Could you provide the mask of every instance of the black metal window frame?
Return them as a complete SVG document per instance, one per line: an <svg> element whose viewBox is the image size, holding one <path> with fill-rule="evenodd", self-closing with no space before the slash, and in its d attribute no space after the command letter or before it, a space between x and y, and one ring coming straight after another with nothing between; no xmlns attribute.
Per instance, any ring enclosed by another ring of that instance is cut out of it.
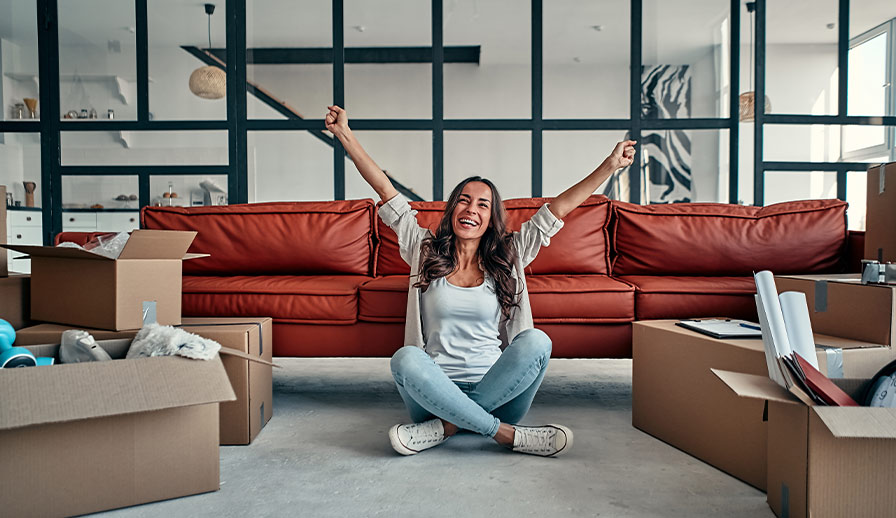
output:
<svg viewBox="0 0 896 518"><path fill-rule="evenodd" d="M226 60L227 84L227 120L166 121L149 119L147 0L135 0L137 61L137 119L96 122L70 122L47 116L36 122L0 122L0 132L41 134L41 166L44 242L48 245L62 228L61 180L65 176L108 175L137 175L140 207L149 204L149 179L154 175L226 174L231 203L248 202L247 131L321 130L323 119L247 119L246 0L226 0L226 53L235 58ZM738 203L739 82L741 1L730 0L729 69L729 116L720 118L654 119L643 118L640 105L641 89L643 0L630 0L630 94L629 119L543 119L543 0L531 0L531 117L515 119L444 119L444 83L443 0L431 0L432 76L432 117L428 119L352 119L353 128L360 130L424 130L432 132L432 200L444 198L444 131L531 131L531 196L542 196L542 151L544 130L627 130L632 139L639 140L643 131L667 129L728 129L729 135L728 203ZM228 131L228 164L219 166L65 166L61 164L61 131ZM754 130L754 205L763 205L764 175L765 171L837 171L837 197L846 199L846 172L866 169L868 164L855 162L818 163L764 161L762 147L764 126L778 124L801 125L823 124L896 125L896 117L847 117L847 72L849 40L849 0L839 0L838 48L839 82L838 114L833 116L768 114L756 111ZM58 17L57 0L36 0L41 103L43 113L60 113ZM333 103L345 105L344 0L332 0L332 29ZM757 0L754 74L756 98L765 99L765 71L766 0ZM345 199L345 152L334 140L333 186L335 199ZM629 173L631 201L641 202L641 164L636 160Z"/></svg>

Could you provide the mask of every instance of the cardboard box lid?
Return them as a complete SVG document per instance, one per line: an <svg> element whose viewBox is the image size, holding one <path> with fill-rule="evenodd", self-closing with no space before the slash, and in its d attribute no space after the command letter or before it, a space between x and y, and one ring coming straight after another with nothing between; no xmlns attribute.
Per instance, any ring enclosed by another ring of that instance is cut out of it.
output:
<svg viewBox="0 0 896 518"><path fill-rule="evenodd" d="M0 392L3 396L3 403L0 407L0 430L36 425L126 414L234 400L236 397L220 359L205 361L172 356L69 364L13 369L3 369L0 373ZM130 340L97 341L104 348L110 345L118 346ZM39 345L34 352L45 354L54 349Z"/></svg>
<svg viewBox="0 0 896 518"><path fill-rule="evenodd" d="M727 371L714 368L710 370L727 386L740 397L773 401L784 403L796 404L800 403L798 398L776 383L767 376L763 376L750 374Z"/></svg>
<svg viewBox="0 0 896 518"><path fill-rule="evenodd" d="M197 232L193 231L147 230L135 230L131 234L119 257L123 260L132 259L189 259L206 256L209 254L186 254ZM29 256L86 259L104 261L114 261L112 259L84 250L74 248L18 245L1 245L6 248L28 254Z"/></svg>
<svg viewBox="0 0 896 518"><path fill-rule="evenodd" d="M814 411L822 421L834 437L843 438L882 439L896 439L896 408L842 407L831 407L815 406Z"/></svg>

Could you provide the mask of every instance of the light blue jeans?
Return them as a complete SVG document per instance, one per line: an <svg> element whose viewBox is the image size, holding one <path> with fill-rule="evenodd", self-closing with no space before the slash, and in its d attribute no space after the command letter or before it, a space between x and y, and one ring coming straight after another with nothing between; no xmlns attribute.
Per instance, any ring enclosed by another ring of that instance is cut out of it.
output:
<svg viewBox="0 0 896 518"><path fill-rule="evenodd" d="M494 437L501 422L516 424L525 416L543 379L551 353L551 340L543 331L532 328L519 333L479 382L453 382L423 349L413 346L404 346L395 353L391 360L391 369L400 395L406 406L413 421L420 422L438 417L459 427L490 437Z"/></svg>

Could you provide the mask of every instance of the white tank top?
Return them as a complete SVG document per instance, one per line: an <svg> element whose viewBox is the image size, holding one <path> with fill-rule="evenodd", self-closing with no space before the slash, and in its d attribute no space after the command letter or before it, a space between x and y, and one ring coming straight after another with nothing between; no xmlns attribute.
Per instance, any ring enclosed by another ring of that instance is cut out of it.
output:
<svg viewBox="0 0 896 518"><path fill-rule="evenodd" d="M421 310L426 351L448 376L452 381L478 382L501 355L499 334L500 308L492 280L487 275L485 281L477 287L460 287L452 285L443 277L432 281L428 289L422 293Z"/></svg>

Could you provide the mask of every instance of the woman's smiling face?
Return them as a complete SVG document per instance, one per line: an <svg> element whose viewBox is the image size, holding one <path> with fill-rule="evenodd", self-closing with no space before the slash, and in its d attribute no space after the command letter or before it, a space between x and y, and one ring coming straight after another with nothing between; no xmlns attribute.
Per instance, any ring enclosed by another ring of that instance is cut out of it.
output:
<svg viewBox="0 0 896 518"><path fill-rule="evenodd" d="M477 181L471 181L464 186L452 215L452 228L457 239L478 239L482 237L489 225L491 219L492 203L492 192L487 184Z"/></svg>

